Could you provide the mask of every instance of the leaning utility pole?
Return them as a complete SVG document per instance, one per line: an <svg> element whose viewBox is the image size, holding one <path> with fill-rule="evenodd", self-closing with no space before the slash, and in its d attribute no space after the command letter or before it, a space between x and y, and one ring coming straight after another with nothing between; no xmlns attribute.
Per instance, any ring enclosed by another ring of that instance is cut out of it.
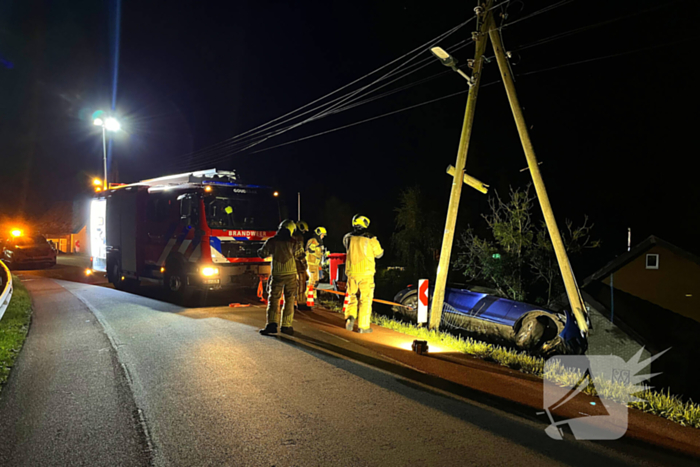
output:
<svg viewBox="0 0 700 467"><path fill-rule="evenodd" d="M467 155L474 119L477 98L483 64L483 57L488 39L488 21L485 20L491 16L489 11L493 0L487 0L485 8L477 7L480 11L478 15L482 22L480 29L476 38L476 50L472 75L458 151L455 167L442 245L430 315L429 329L439 329L441 318L451 254L458 211L460 201Z"/></svg>
<svg viewBox="0 0 700 467"><path fill-rule="evenodd" d="M588 330L588 323L586 318L586 309L573 273L551 206L548 196L539 168L532 143L530 139L524 117L517 97L512 75L503 47L499 29L496 26L492 15L488 15L486 22L492 44L510 105L532 177L536 192L560 269L571 308L575 316L582 333L587 334Z"/></svg>
<svg viewBox="0 0 700 467"><path fill-rule="evenodd" d="M484 184L467 177L464 173L467 152L474 116L476 100L483 64L483 54L489 37L492 43L506 91L536 190L537 195L560 269L571 308L581 332L586 335L589 329L586 308L571 267L548 197L520 105L518 101L512 75L503 48L499 30L496 26L491 11L492 0L488 0L484 6L476 6L477 17L483 22L476 38L476 52L472 78L467 77L470 87L457 161L456 168L449 167L447 172L454 176L447 218L430 315L430 330L439 328L443 308L446 283L453 241L462 183L466 183L485 194ZM454 59L440 49L442 57L436 53L443 63L462 73L454 68Z"/></svg>

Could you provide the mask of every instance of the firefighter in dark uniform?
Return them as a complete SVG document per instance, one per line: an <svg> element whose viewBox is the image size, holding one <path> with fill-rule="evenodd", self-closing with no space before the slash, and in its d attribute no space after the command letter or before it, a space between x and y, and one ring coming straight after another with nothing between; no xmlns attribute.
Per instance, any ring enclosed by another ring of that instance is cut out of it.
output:
<svg viewBox="0 0 700 467"><path fill-rule="evenodd" d="M307 310L305 293L306 291L306 284L308 280L308 266L305 254L301 259L297 259L296 263L297 269L297 281L298 285L297 294L297 308L303 310ZM300 246L303 250L305 247L306 241L305 237L308 232L309 228L308 224L304 221L300 221L296 222L296 230L292 236L292 237Z"/></svg>
<svg viewBox="0 0 700 467"><path fill-rule="evenodd" d="M295 230L295 223L291 220L284 220L280 225L276 235L268 239L257 253L262 258L272 257L271 275L268 288L269 292L267 308L267 323L265 328L260 330L261 335L268 335L277 333L280 322L279 311L280 300L284 294L284 309L282 313L281 332L293 336L293 325L294 306L297 290L297 260L304 256L304 248L291 237Z"/></svg>

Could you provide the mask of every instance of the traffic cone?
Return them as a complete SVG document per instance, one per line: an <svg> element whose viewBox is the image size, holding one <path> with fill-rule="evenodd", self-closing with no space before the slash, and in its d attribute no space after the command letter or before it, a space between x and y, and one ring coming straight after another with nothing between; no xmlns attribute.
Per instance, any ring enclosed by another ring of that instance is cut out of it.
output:
<svg viewBox="0 0 700 467"><path fill-rule="evenodd" d="M263 279L260 276L259 284L257 290L257 295L258 299L264 303L267 303L267 301L264 297Z"/></svg>
<svg viewBox="0 0 700 467"><path fill-rule="evenodd" d="M313 307L315 302L314 297L314 289L313 285L309 285L307 291L307 301L306 303L307 307Z"/></svg>

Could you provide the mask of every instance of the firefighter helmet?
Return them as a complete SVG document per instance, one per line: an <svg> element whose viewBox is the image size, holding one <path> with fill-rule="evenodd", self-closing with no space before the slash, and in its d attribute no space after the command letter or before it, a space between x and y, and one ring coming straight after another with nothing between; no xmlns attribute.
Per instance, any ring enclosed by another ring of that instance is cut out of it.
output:
<svg viewBox="0 0 700 467"><path fill-rule="evenodd" d="M284 219L279 226L278 230L282 230L284 228L288 229L291 235L292 234L293 234L295 230L296 226L295 222L289 219Z"/></svg>
<svg viewBox="0 0 700 467"><path fill-rule="evenodd" d="M327 230L324 227L320 226L315 229L315 231L316 235L321 236L321 235L325 235L327 234Z"/></svg>
<svg viewBox="0 0 700 467"><path fill-rule="evenodd" d="M309 231L309 224L304 221L301 220L296 222L296 227L300 233L305 233Z"/></svg>
<svg viewBox="0 0 700 467"><path fill-rule="evenodd" d="M359 214L357 214L353 217L352 222L352 226L356 228L361 228L365 229L369 227L370 221L368 218Z"/></svg>

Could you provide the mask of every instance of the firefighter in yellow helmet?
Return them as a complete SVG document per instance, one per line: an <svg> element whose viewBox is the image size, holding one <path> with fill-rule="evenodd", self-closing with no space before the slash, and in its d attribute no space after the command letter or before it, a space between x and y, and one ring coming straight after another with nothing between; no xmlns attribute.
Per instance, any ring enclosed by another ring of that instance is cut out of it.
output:
<svg viewBox="0 0 700 467"><path fill-rule="evenodd" d="M305 254L302 258L296 260L297 272L297 308L302 310L307 309L306 304L306 290L308 278L308 267ZM296 230L292 236L302 250L305 249L305 236L309 230L309 225L304 221L301 220L296 222Z"/></svg>
<svg viewBox="0 0 700 467"><path fill-rule="evenodd" d="M261 258L272 256L271 276L268 287L267 322L266 327L260 330L261 334L268 335L277 333L280 321L279 314L279 307L281 298L284 294L284 309L282 313L281 332L293 336L293 327L294 303L297 291L297 260L303 258L304 249L291 237L295 230L295 223L287 219L280 224L276 235L268 239L257 253Z"/></svg>
<svg viewBox="0 0 700 467"><path fill-rule="evenodd" d="M323 256L323 238L327 235L327 231L324 227L320 226L314 230L315 235L308 240L306 247L306 261L307 259L309 277L307 287L307 306L313 306L313 304L317 295L315 288L319 281L319 273Z"/></svg>
<svg viewBox="0 0 700 467"><path fill-rule="evenodd" d="M358 323L358 333L372 333L370 323L375 285L374 281L375 267L375 260L383 256L384 251L376 237L367 231L370 222L368 218L358 214L353 217L352 221L353 231L345 235L343 242L347 252L346 267L347 287L344 312L346 321L346 329L352 332L356 319ZM359 292L359 316L357 293Z"/></svg>

